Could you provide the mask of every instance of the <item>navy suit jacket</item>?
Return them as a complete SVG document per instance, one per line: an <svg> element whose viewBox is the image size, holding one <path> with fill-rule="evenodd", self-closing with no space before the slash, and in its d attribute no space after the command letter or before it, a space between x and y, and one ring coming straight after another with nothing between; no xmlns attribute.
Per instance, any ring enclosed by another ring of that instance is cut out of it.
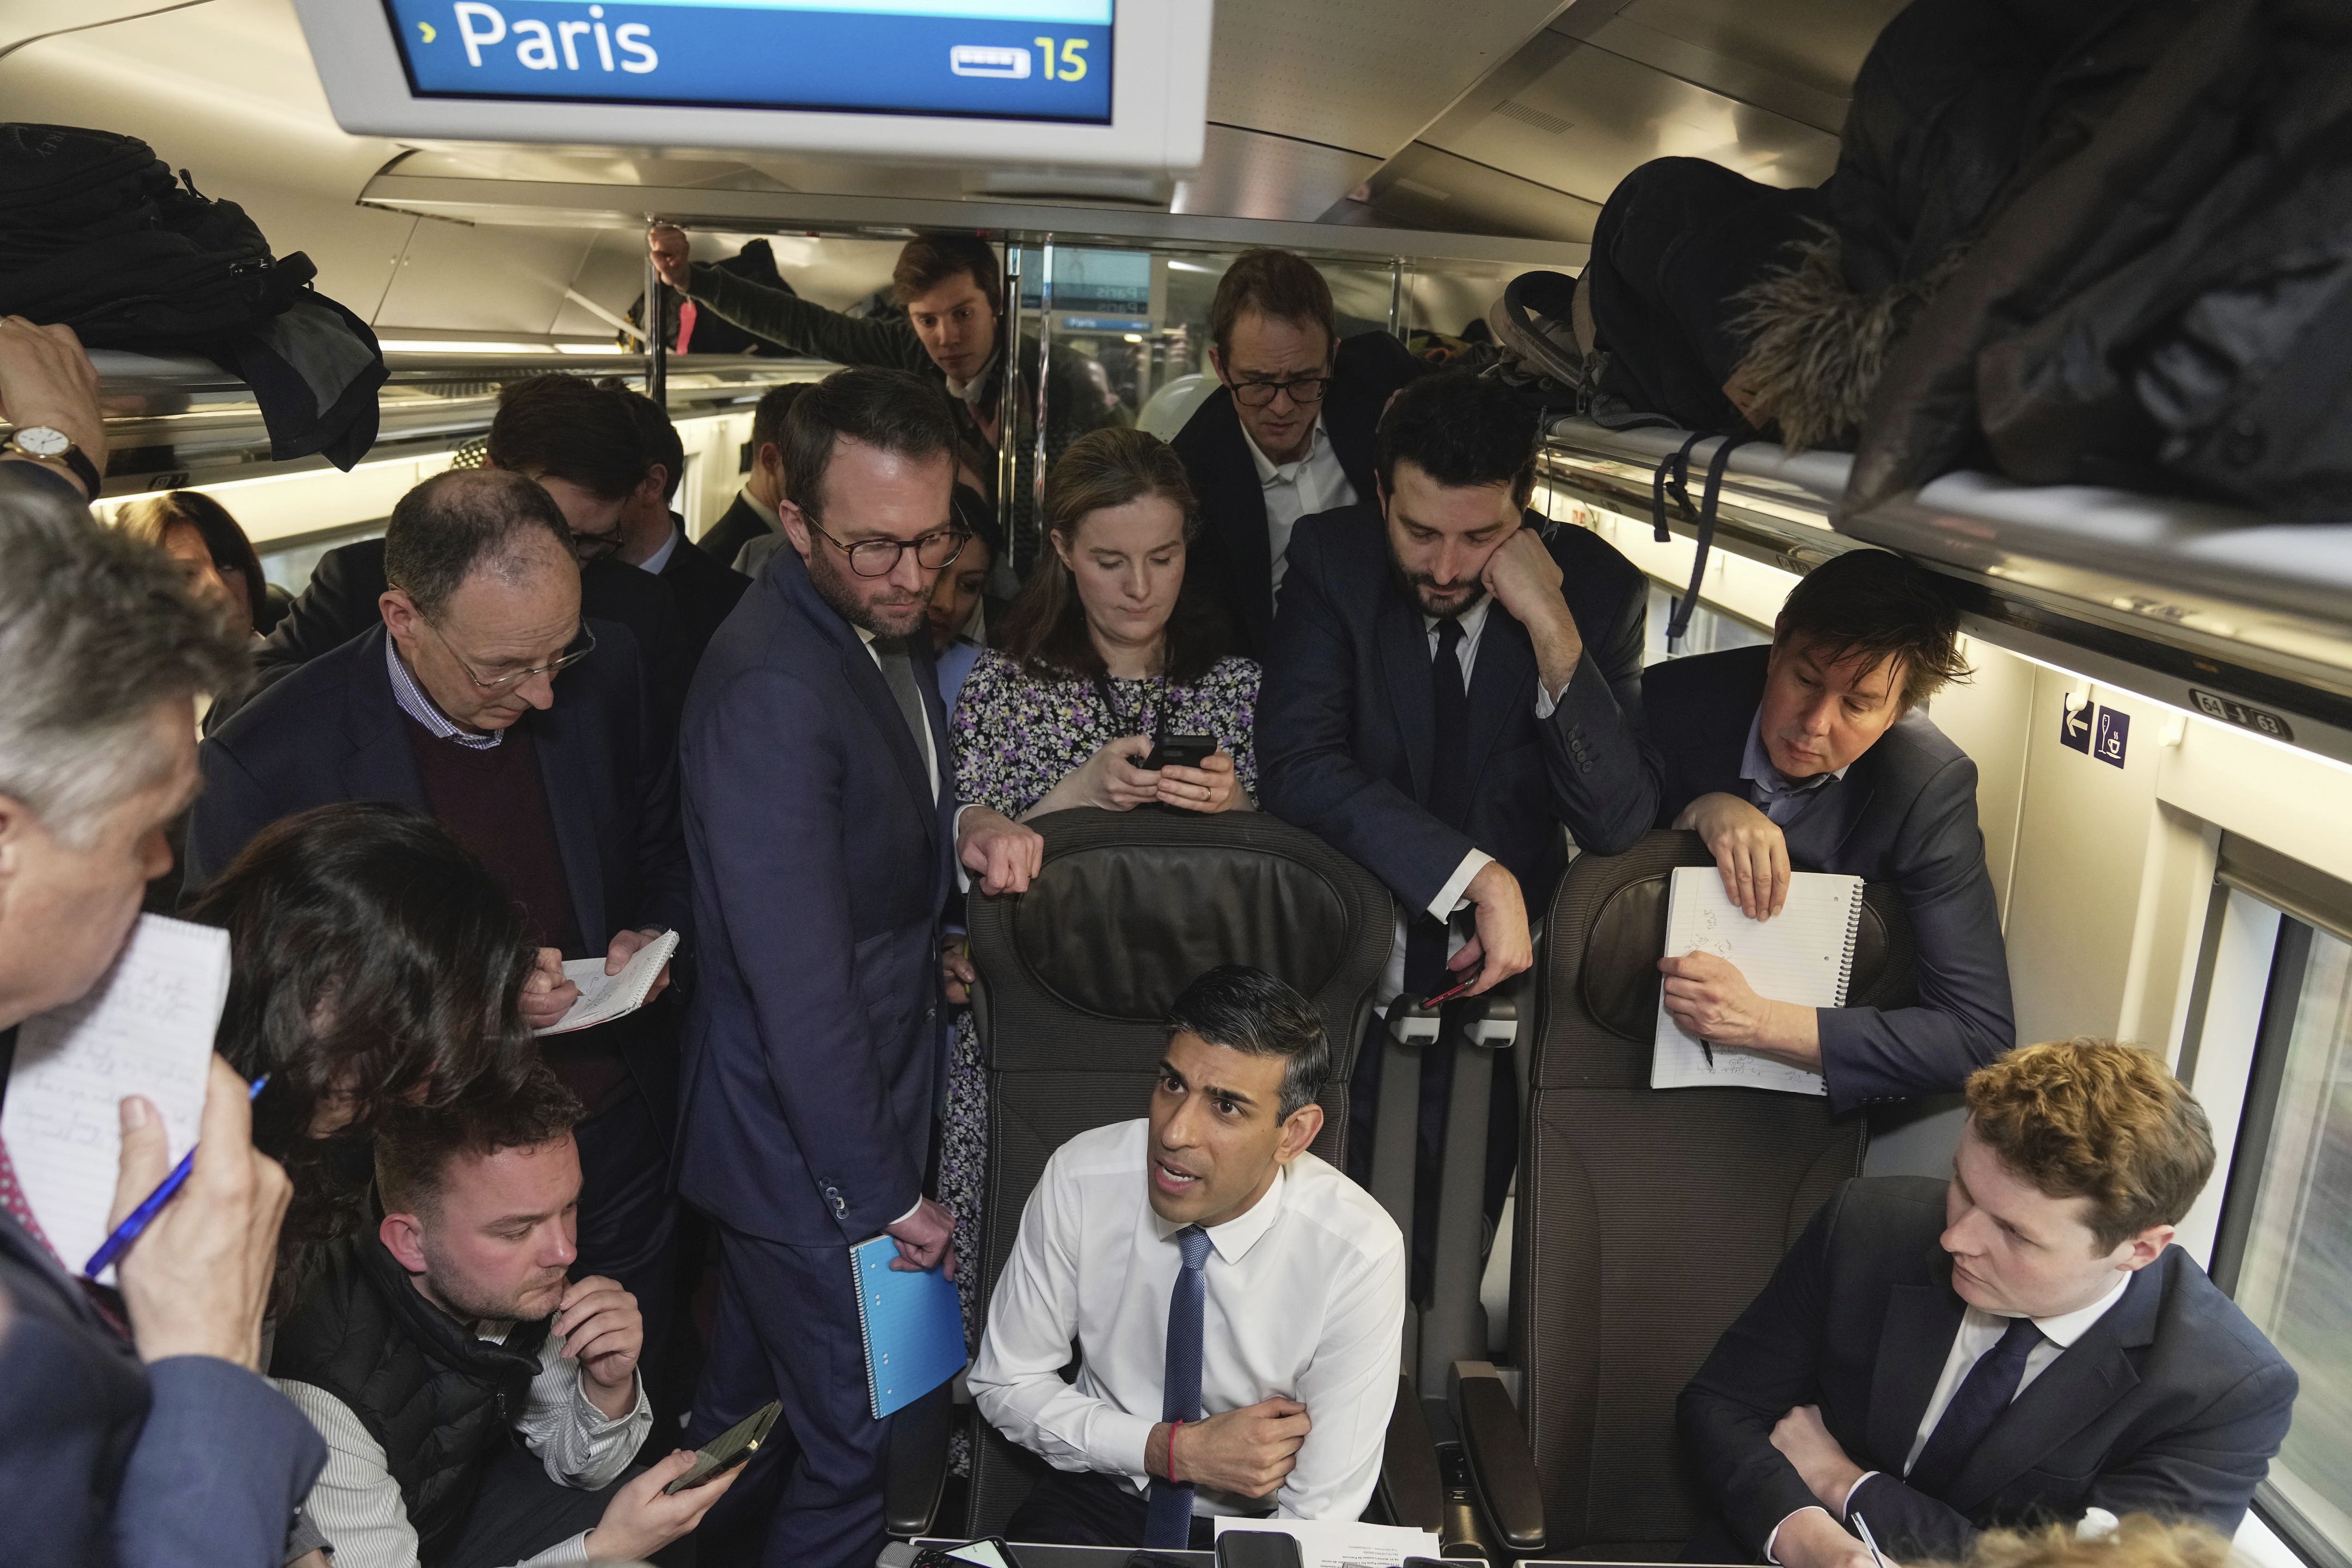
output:
<svg viewBox="0 0 2352 1568"><path fill-rule="evenodd" d="M1779 1521L1816 1500L1769 1439L1772 1428L1792 1406L1818 1404L1828 1429L1857 1466L1882 1473L1861 1483L1851 1499L1888 1555L1904 1561L1962 1561L1979 1530L2080 1518L2089 1509L2200 1519L2231 1536L2288 1428L2297 1381L2294 1369L2179 1246L2135 1274L2117 1302L2013 1400L1941 1497L1911 1488L1901 1473L1962 1321L1965 1304L1950 1287L1950 1260L1937 1241L1945 1225L1945 1184L1916 1176L1850 1180L1811 1222L1758 1299L1726 1333L1678 1401L1678 1426L1700 1488L1722 1516L1690 1544L1689 1561L1727 1562L1756 1556Z"/></svg>
<svg viewBox="0 0 2352 1568"><path fill-rule="evenodd" d="M55 1568L275 1568L282 1562L292 1516L325 1465L326 1446L299 1410L258 1375L208 1355L171 1357L146 1366L99 1321L80 1289L11 1217L0 1212L0 1531L8 1562Z"/></svg>
<svg viewBox="0 0 2352 1568"><path fill-rule="evenodd" d="M731 569L743 546L756 539L767 536L775 531L740 491L726 511L694 546L717 564Z"/></svg>
<svg viewBox="0 0 2352 1568"><path fill-rule="evenodd" d="M597 647L556 679L554 706L526 716L547 789L549 810L581 934L596 952L620 930L650 927L692 932L685 853L679 831L677 773L667 722L654 710L633 637L622 625L592 619ZM185 887L201 890L264 827L284 816L324 804L357 800L384 801L430 815L405 719L395 701L385 663L385 629L376 628L302 666L254 700L198 748L205 786L189 816ZM624 1036L633 1074L666 1135L674 1122L676 1073L667 1029L631 1029Z"/></svg>
<svg viewBox="0 0 2352 1568"><path fill-rule="evenodd" d="M710 644L689 696L681 737L684 817L702 958L686 1028L680 1192L723 1224L766 1240L806 1247L863 1242L901 1217L921 1194L939 1058L937 935L952 874L953 769L928 638L913 638L912 659L940 763L940 791L934 801L924 760L889 686L856 631L820 597L796 552L781 550Z"/></svg>
<svg viewBox="0 0 2352 1568"><path fill-rule="evenodd" d="M698 665L709 641L751 585L749 577L732 570L731 563L719 563L683 538L683 521L673 513L673 521L682 531L658 577L672 591L680 621L688 671Z"/></svg>
<svg viewBox="0 0 2352 1568"><path fill-rule="evenodd" d="M1223 612L1235 638L1233 649L1265 663L1272 642L1276 604L1264 489L1228 389L1221 386L1199 406L1171 444L1186 466L1202 521L1188 563L1187 584ZM1368 331L1342 341L1335 356L1334 379L1326 395L1321 416L1328 439L1360 504L1375 504L1374 448L1377 424L1391 395L1427 369L1387 331Z"/></svg>
<svg viewBox="0 0 2352 1568"><path fill-rule="evenodd" d="M1898 721L1783 828L1792 867L1895 883L1917 939L1917 1005L1896 1009L1821 1009L1818 1017L1824 1074L1833 1109L1958 1090L1969 1073L2017 1044L2005 948L1976 812L1977 770L1972 761L1916 709ZM1644 682L1648 741L1658 769L1657 824L1667 826L1699 795L1720 792L1749 798L1740 773L1748 733L1762 698L1769 649L1759 647L1673 660L1651 668Z"/></svg>
<svg viewBox="0 0 2352 1568"><path fill-rule="evenodd" d="M1641 713L1647 580L1612 547L1588 531L1528 516L1563 571L1563 593L1588 645L1569 688L1586 700L1559 705L1548 721L1537 719L1538 668L1528 634L1497 602L1489 608L1468 688L1472 805L1465 830L1447 826L1427 811L1436 740L1430 647L1420 607L1394 578L1383 520L1371 504L1303 518L1294 534L1255 722L1264 805L1375 872L1412 910L1425 910L1475 847L1513 872L1537 918L1566 862L1560 826L1574 817L1593 825L1584 848L1620 853L1650 826L1646 816L1613 807L1608 786L1632 766ZM1624 712L1628 721L1589 725L1578 714Z"/></svg>

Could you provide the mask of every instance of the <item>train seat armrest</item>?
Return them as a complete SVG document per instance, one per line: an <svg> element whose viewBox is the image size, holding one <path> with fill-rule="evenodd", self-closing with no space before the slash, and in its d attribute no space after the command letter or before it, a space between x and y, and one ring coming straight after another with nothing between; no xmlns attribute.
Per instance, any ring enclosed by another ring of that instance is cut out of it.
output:
<svg viewBox="0 0 2352 1568"><path fill-rule="evenodd" d="M1409 1378L1400 1377L1397 1397L1387 1426L1381 1467L1376 1489L1377 1501L1391 1525L1429 1531L1441 1531L1444 1521L1444 1492L1437 1456L1418 1395Z"/></svg>
<svg viewBox="0 0 2352 1568"><path fill-rule="evenodd" d="M1505 1384L1487 1363L1457 1362L1452 1372L1452 1404L1476 1503L1485 1523L1495 1531L1500 1545L1517 1558L1540 1553L1548 1544L1542 1490L1523 1421Z"/></svg>
<svg viewBox="0 0 2352 1568"><path fill-rule="evenodd" d="M933 1534L949 1470L950 1429L955 1413L951 1385L944 1384L898 1412L889 1439L889 1453L885 1481L886 1531L894 1537L915 1538Z"/></svg>

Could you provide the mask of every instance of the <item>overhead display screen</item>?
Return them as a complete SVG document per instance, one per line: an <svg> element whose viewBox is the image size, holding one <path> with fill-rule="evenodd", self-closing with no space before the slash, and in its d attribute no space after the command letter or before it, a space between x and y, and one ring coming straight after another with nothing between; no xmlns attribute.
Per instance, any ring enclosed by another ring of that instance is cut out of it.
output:
<svg viewBox="0 0 2352 1568"><path fill-rule="evenodd" d="M413 94L428 98L845 111L1110 124L1114 0L385 0Z"/></svg>

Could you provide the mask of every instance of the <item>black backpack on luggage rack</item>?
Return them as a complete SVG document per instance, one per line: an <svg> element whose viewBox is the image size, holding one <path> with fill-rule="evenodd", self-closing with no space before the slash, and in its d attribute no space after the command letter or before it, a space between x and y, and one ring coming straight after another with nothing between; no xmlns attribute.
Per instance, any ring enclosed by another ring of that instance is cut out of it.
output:
<svg viewBox="0 0 2352 1568"><path fill-rule="evenodd" d="M177 179L143 141L105 131L31 123L0 123L0 312L70 327L87 348L207 356L249 384L261 409L276 461L320 454L347 470L367 452L378 430L377 392L389 376L367 322L310 286L317 268L301 252L276 258L260 229L236 203L204 197L184 170Z"/></svg>
<svg viewBox="0 0 2352 1568"><path fill-rule="evenodd" d="M299 252L278 260L259 229L236 203L208 199L180 181L142 140L96 130L23 123L0 126L0 311L71 327L88 347L128 347L149 353L202 351L259 328L289 306L316 269Z"/></svg>

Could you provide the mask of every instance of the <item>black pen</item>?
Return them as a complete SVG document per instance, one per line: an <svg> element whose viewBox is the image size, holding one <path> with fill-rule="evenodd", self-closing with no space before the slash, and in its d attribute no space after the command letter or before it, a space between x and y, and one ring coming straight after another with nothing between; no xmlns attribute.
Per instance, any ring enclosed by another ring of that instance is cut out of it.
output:
<svg viewBox="0 0 2352 1568"><path fill-rule="evenodd" d="M1706 1062L1711 1071L1716 1066L1711 1043L1702 1037L1699 1042Z"/></svg>

